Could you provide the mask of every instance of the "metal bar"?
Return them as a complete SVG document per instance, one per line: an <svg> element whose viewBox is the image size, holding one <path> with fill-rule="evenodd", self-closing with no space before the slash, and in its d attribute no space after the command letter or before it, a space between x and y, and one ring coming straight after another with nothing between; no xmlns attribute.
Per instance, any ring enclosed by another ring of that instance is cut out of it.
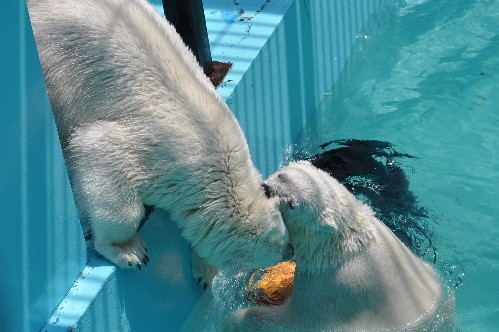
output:
<svg viewBox="0 0 499 332"><path fill-rule="evenodd" d="M206 25L202 0L162 0L166 18L170 21L182 38L184 42L192 51L200 64L206 72L210 72L212 67L212 61Z"/></svg>

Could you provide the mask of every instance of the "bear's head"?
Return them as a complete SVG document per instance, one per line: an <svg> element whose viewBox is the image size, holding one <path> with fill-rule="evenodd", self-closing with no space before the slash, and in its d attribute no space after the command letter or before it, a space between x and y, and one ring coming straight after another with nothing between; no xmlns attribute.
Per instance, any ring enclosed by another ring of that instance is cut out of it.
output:
<svg viewBox="0 0 499 332"><path fill-rule="evenodd" d="M374 215L371 209L353 196L343 185L326 173L316 168L309 161L299 161L290 164L280 169L262 184L267 197L279 197L281 214L289 233L290 243L294 247L298 270L313 272L321 271L333 265L341 264L344 260L360 251L375 238L375 228L373 224Z"/></svg>

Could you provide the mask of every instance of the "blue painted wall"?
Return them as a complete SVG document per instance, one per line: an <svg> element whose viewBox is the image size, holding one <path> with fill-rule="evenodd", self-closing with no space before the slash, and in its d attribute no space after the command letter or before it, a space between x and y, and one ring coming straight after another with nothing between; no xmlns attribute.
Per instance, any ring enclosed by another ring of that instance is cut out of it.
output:
<svg viewBox="0 0 499 332"><path fill-rule="evenodd" d="M286 154L291 148L311 114L314 113L323 95L336 81L350 53L351 48L357 37L358 32L368 17L380 4L380 0L297 0L292 3L283 19L250 66L228 100L229 105L236 115L245 131L254 161L265 176L274 172L286 158Z"/></svg>
<svg viewBox="0 0 499 332"><path fill-rule="evenodd" d="M68 181L67 175L49 105L24 0L0 2L0 12L4 13L0 22L0 204L2 211L0 245L0 259L3 267L0 276L0 331L38 331L77 277L85 264L85 250L82 234Z"/></svg>

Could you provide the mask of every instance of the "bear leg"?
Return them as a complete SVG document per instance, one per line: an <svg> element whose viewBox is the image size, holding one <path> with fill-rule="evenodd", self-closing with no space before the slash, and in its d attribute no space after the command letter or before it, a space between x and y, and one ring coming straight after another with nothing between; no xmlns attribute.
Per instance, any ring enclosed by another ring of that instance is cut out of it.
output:
<svg viewBox="0 0 499 332"><path fill-rule="evenodd" d="M191 264L192 274L194 279L198 284L203 285L203 289L206 289L218 272L218 269L208 263L202 258L195 253L195 252L191 250Z"/></svg>
<svg viewBox="0 0 499 332"><path fill-rule="evenodd" d="M111 121L99 121L76 129L68 143L68 159L70 163L70 172L75 198L79 207L88 218L91 226L94 248L101 254L120 267L135 267L140 268L149 261L144 243L137 231L145 214L145 208L137 188L139 184L135 178L139 178L142 173L135 148L138 143L134 138L132 133L127 127Z"/></svg>

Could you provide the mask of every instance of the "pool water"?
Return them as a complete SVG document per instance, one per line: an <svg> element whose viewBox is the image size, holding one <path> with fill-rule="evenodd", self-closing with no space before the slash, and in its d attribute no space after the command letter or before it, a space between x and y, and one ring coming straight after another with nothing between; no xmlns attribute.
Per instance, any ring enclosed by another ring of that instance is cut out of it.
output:
<svg viewBox="0 0 499 332"><path fill-rule="evenodd" d="M296 145L290 150L289 157L294 159L312 156L332 148L342 147L334 140L355 140L367 142L387 142L384 151L397 151L404 156L392 159L382 155L374 156L386 165L392 163L401 169L408 182L408 190L414 198L414 205L423 213L410 215L410 226L399 226L402 235L405 227L414 228L414 221L420 225L416 232L405 231L417 245L425 236L429 238L425 246L410 246L414 251L433 263L447 284L455 289L458 324L463 331L497 331L499 322L499 194L499 0L410 0L404 1L386 1L358 35L349 60L337 83L324 94L321 104L303 129ZM382 215L387 223L397 223L394 216ZM359 194L359 198L369 201L364 195Z"/></svg>

